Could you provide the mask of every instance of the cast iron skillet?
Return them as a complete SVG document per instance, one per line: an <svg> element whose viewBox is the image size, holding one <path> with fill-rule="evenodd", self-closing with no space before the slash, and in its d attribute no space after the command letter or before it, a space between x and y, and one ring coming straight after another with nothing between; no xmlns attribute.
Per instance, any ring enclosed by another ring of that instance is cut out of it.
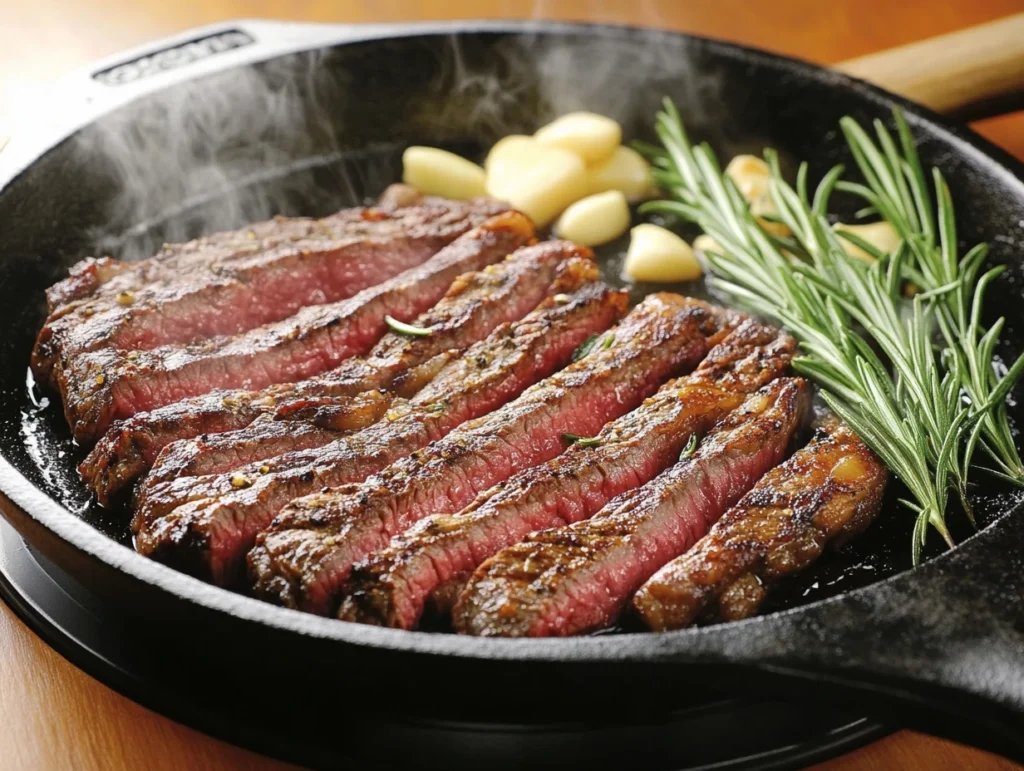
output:
<svg viewBox="0 0 1024 771"><path fill-rule="evenodd" d="M473 154L506 133L529 131L555 114L584 107L619 118L630 137L648 137L661 96L673 95L694 135L708 139L724 156L772 145L789 158L808 158L813 176L846 157L836 128L839 117L884 118L894 103L906 110L926 162L941 165L955 193L964 241L989 240L995 260L1011 264L1008 278L989 301L989 312L1008 316L1006 357L1021 349L1020 246L1024 241L1022 165L968 130L860 81L801 62L719 42L659 31L582 25L516 23L341 27L241 23L193 32L69 81L64 98L47 120L20 128L0 159L0 498L4 514L30 543L98 594L166 627L182 654L167 666L197 671L211 662L240 682L294 682L296 702L338 717L382 710L438 717L501 720L524 714L582 718L669 709L710 688L836 701L1024 760L1024 522L1009 496L979 478L979 506L987 527L916 569L803 607L733 624L660 635L630 633L559 640L494 640L378 629L299 614L212 587L137 555L123 543L123 519L92 507L73 470L78 457L53 406L40 408L27 398L26 371L32 339L44 316L43 290L79 258L99 250L139 257L158 244L273 214L320 214L374 194L398 176L398 151L409 142L447 145ZM910 515L892 505L881 516L897 534L884 548L901 555L909 542Z"/></svg>

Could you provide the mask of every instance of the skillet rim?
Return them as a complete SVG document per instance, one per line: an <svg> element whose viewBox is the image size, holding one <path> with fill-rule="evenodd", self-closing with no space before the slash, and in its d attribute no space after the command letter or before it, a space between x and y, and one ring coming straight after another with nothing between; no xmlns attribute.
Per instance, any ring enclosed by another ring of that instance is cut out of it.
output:
<svg viewBox="0 0 1024 771"><path fill-rule="evenodd" d="M439 655L465 659L589 663L650 663L685 658L688 652L706 659L708 652L733 647L729 641L752 627L763 627L774 620L798 618L851 598L864 597L932 567L939 569L982 535L992 533L1024 506L1024 501L1000 514L990 525L919 568L895 574L873 584L792 609L728 624L663 633L633 632L609 636L527 639L500 639L381 628L317 616L269 604L212 585L147 558L112 539L84 521L29 481L0 455L0 509L16 506L14 518L2 512L24 536L23 525L16 516L25 516L80 553L129 578L199 608L286 633L318 640L405 653ZM156 77L159 83L106 106L84 121L72 119L56 141L45 137L27 157L15 157L8 177L0 180L1 194L33 163L91 121L146 94L222 70L249 65L291 53L380 40L483 33L518 35L570 34L609 37L642 36L684 38L718 56L777 69L801 79L815 80L877 106L903 108L912 127L927 124L934 134L963 157L967 156L988 175L1003 179L1005 186L1018 188L1024 201L1024 164L962 124L947 119L918 104L856 78L803 60L713 38L651 27L574 22L522 21L459 21L358 25L280 24L239 20L192 30L130 51L127 56L140 55L210 34L252 28L256 45L242 48L198 72L186 68ZM260 32L289 27L337 29L338 35L268 47L260 44ZM89 74L103 68L94 64L80 71ZM127 61L124 53L102 63Z"/></svg>

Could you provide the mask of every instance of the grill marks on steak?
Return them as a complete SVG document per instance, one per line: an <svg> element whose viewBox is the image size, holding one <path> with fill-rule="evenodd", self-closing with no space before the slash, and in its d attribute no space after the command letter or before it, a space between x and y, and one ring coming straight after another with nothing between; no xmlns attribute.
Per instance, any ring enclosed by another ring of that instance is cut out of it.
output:
<svg viewBox="0 0 1024 771"><path fill-rule="evenodd" d="M430 335L417 337L391 332L385 335L365 358L348 359L333 371L299 383L274 385L259 391L218 391L141 413L112 426L79 468L102 502L151 466L162 449L173 442L245 428L262 415L272 414L277 420L307 419L315 422L329 420L327 428L338 429L338 419L347 420L344 414L360 408L366 397L338 405L336 399L389 388L410 397L448 361L442 353L462 350L485 337L501 324L520 319L540 303L560 271L575 275L571 260L589 259L591 251L568 242L554 241L521 248L505 261L457 278L441 301L414 321L414 325L432 330ZM217 462L218 449L203 446L207 440L181 447L161 464L164 476L207 473L224 465ZM309 440L278 451L311 446L316 431L302 428L303 438ZM239 439L256 449L260 446L249 436ZM146 481L161 481L161 473L155 470ZM219 439L209 443L226 448L228 441ZM267 424L262 424L268 434L280 431ZM190 467L193 458L205 457ZM572 290L574 277L566 287Z"/></svg>
<svg viewBox="0 0 1024 771"><path fill-rule="evenodd" d="M729 621L754 615L775 580L803 570L819 557L827 543L859 533L870 523L879 510L888 474L881 462L845 424L831 419L818 429L810 444L764 476L690 551L661 568L637 593L631 602L633 611L647 627L659 631L682 628L694 622L701 613L717 604L715 615Z"/></svg>
<svg viewBox="0 0 1024 771"><path fill-rule="evenodd" d="M566 636L610 625L633 593L660 567L690 547L726 509L737 501L767 470L779 462L808 405L808 389L801 379L780 379L761 389L714 428L694 453L647 484L615 498L592 519L530 535L525 541L501 551L478 568L453 609L454 628L461 633L494 636Z"/></svg>
<svg viewBox="0 0 1024 771"><path fill-rule="evenodd" d="M385 546L390 538L430 514L458 511L478 494L520 470L555 457L566 448L565 432L593 435L607 421L624 414L650 395L667 376L694 367L707 352L707 338L718 333L724 320L705 304L675 295L649 295L612 333L611 344L586 356L493 413L469 423L427 448L399 461L359 485L351 485L294 501L278 516L250 555L250 566L258 594L284 604L319 613L328 613L354 562Z"/></svg>
<svg viewBox="0 0 1024 771"><path fill-rule="evenodd" d="M341 619L409 629L415 626L431 593L455 577L468 574L491 555L524 539L531 532L568 524L592 516L614 496L647 482L676 461L691 436L699 436L744 400L744 396L783 374L795 351L795 341L754 320L745 321L712 350L695 372L667 384L637 409L606 425L597 436L597 446L574 445L553 461L523 471L479 496L469 507L454 515L433 515L393 539L387 548L353 569L339 613Z"/></svg>
<svg viewBox="0 0 1024 771"><path fill-rule="evenodd" d="M293 452L225 475L176 479L149 491L140 503L133 524L139 551L178 565L223 584L232 581L257 534L291 500L320 489L361 480L399 458L439 438L464 421L489 412L564 365L576 347L591 334L612 325L626 309L626 295L592 280L573 294L551 298L520 322L503 326L444 368L434 381L384 421L311 451ZM579 260L579 280L596 278L597 267L590 261ZM572 276L564 275L559 280L567 283Z"/></svg>
<svg viewBox="0 0 1024 771"><path fill-rule="evenodd" d="M215 335L235 334L288 317L304 306L341 300L421 263L457 237L509 207L490 200L459 202L428 199L418 206L399 209L357 208L344 210L323 220L278 218L237 231L215 234L185 244L167 245L155 258L135 263L121 263L107 258L85 261L72 268L70 276L46 292L51 314L40 332L33 355L33 367L39 379L53 381L51 374L84 352L101 348L148 349L166 344L195 341Z"/></svg>
<svg viewBox="0 0 1024 771"><path fill-rule="evenodd" d="M230 337L214 338L203 342L124 352L113 348L79 353L56 372L68 420L78 439L95 438L107 429L112 421L220 388L259 388L276 383L302 380L335 367L344 359L366 353L386 331L385 315L409 322L439 300L458 275L498 261L533 236L533 224L523 215L511 211L491 219L434 255L424 263L340 302L305 307L289 318Z"/></svg>

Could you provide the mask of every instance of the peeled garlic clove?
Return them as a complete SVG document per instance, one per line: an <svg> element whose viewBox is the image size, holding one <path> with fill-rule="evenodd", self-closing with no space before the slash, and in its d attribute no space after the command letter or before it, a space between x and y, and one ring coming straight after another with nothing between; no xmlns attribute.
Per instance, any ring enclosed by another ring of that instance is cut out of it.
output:
<svg viewBox="0 0 1024 771"><path fill-rule="evenodd" d="M570 205L561 216L555 226L555 232L558 236L586 246L595 246L609 242L622 235L630 225L631 217L627 201L622 192L615 190L589 196Z"/></svg>
<svg viewBox="0 0 1024 771"><path fill-rule="evenodd" d="M755 156L747 154L743 154L733 157L725 169L725 175L732 179L745 199L750 201L768 194L768 183L770 179L770 168L764 160Z"/></svg>
<svg viewBox="0 0 1024 771"><path fill-rule="evenodd" d="M540 228L549 224L572 203L586 195L586 169L580 157L569 151L543 145L533 140L506 145L501 151L500 157L494 160L487 175L487 193L495 198L509 203L532 218Z"/></svg>
<svg viewBox="0 0 1024 771"><path fill-rule="evenodd" d="M692 248L697 251L704 253L710 251L718 253L722 252L720 245L710 236L706 234L702 234L693 241Z"/></svg>
<svg viewBox="0 0 1024 771"><path fill-rule="evenodd" d="M403 181L424 194L463 200L486 195L486 175L483 168L455 154L438 148L418 146L413 146L406 149L403 155Z"/></svg>
<svg viewBox="0 0 1024 771"><path fill-rule="evenodd" d="M604 116L587 112L577 112L565 115L548 124L537 131L534 136L537 141L546 146L559 148L576 153L590 166L607 160L621 143L622 133L621 128L617 122Z"/></svg>
<svg viewBox="0 0 1024 771"><path fill-rule="evenodd" d="M761 215L776 215L778 211L770 192L771 169L764 160L752 155L738 155L733 158L726 168L725 175L733 180L742 196L749 202L751 212L765 231L780 237L788 236L792 233L785 224L769 220Z"/></svg>
<svg viewBox="0 0 1024 771"><path fill-rule="evenodd" d="M624 266L624 272L631 278L641 281L670 283L697 280L702 274L702 268L690 246L681 238L668 230L652 224L641 224L631 229L631 240Z"/></svg>
<svg viewBox="0 0 1024 771"><path fill-rule="evenodd" d="M525 135L508 135L499 140L490 150L484 163L484 169L488 174L495 172L502 175L506 170L507 163L518 158L524 146L533 146L535 142L533 137Z"/></svg>
<svg viewBox="0 0 1024 771"><path fill-rule="evenodd" d="M626 146L618 146L608 159L588 169L588 189L593 194L614 190L622 192L628 200L633 201L651 197L654 192L650 165L640 154Z"/></svg>
<svg viewBox="0 0 1024 771"><path fill-rule="evenodd" d="M858 225L852 225L841 223L833 224L833 230L837 232L848 232L866 241L884 254L888 254L897 248L902 240L889 222L885 221ZM866 250L840 236L839 240L844 250L850 256L868 262L875 262L875 257Z"/></svg>

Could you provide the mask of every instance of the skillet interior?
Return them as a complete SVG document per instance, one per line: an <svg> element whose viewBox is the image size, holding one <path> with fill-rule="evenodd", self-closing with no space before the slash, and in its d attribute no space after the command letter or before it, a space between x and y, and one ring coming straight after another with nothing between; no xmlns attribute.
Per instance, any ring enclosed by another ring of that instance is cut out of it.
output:
<svg viewBox="0 0 1024 771"><path fill-rule="evenodd" d="M544 28L504 25L449 35L408 31L388 40L349 44L275 59L172 86L106 115L45 155L0 193L3 251L0 257L0 318L7 332L0 344L0 455L18 474L0 464L0 487L28 514L7 508L19 529L72 572L140 613L207 628L245 642L230 666L240 673L256 662L287 677L323 664L333 668L317 675L359 684L367 672L389 678L402 690L438 683L467 664L508 690L508 701L491 710L593 708L615 693L644 696L647 704L680 702L678 671L690 683L717 683L730 663L758 666L793 644L770 619L661 636L632 635L561 641L489 641L393 632L324 621L232 596L146 560L111 542L126 538L121 515L92 507L73 469L79 457L53 404L41 409L28 399L25 376L32 339L44 316L42 291L85 254L145 256L157 245L276 214L323 214L373 195L399 176L399 152L406 143L438 144L473 155L507 133L527 132L558 113L585 107L618 118L629 137L650 139L650 124L663 94L677 100L692 135L709 140L722 157L773 145L788 159L810 160L812 179L846 156L836 122L847 113L862 121L885 116L893 100L874 89L808 66L737 47L661 32L554 25ZM990 295L988 313L1007 316L1006 340L1014 340L1024 318L1017 246L1024 241L1024 186L984 154L1014 163L968 132L950 128L918 108L906 106L926 163L941 165L956 196L962 242L991 241L993 261L1010 263L1009 275ZM834 589L850 588L907 568L911 516L890 504L873 530L844 558L827 560L818 572L793 585L779 603L822 597L822 586L846 576ZM979 511L988 523L1007 513L1013 500L986 480L979 480ZM430 709L460 714L466 707L457 695L438 694ZM605 254L606 276L617 277L621 243ZM547 693L566 687L552 703L538 706L534 693L541 682ZM819 621L811 607L797 615L809 630ZM602 684L594 683L593 663L603 663ZM699 672L663 665L703 663ZM194 633L182 635L183 651L197 642ZM1017 340L1000 353L1016 355ZM861 559L870 550L882 559Z"/></svg>

